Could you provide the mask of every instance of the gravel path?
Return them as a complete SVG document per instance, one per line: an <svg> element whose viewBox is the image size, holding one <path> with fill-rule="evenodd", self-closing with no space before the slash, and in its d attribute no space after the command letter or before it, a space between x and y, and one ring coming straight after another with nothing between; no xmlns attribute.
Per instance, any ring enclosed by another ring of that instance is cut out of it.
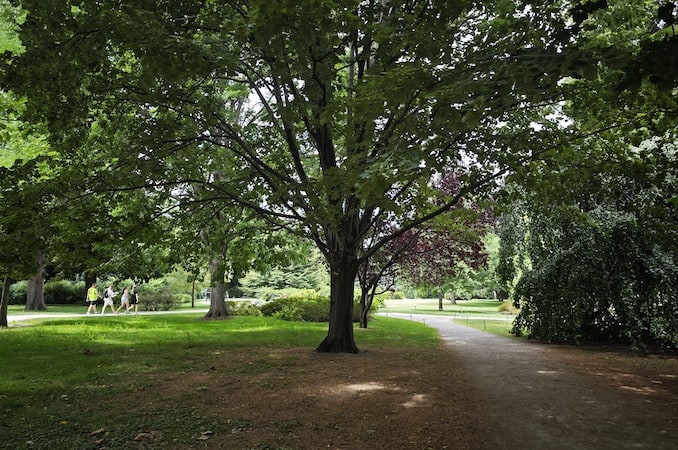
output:
<svg viewBox="0 0 678 450"><path fill-rule="evenodd" d="M676 360L654 361L659 364L659 371L651 374L652 380L640 377L619 363L614 352L591 351L577 347L545 345L497 336L455 323L448 317L389 313L388 316L420 321L438 330L446 345L465 365L465 372L480 394L486 416L482 419L495 434L487 437L487 449L678 449L678 378ZM626 359L643 365L642 358L626 354Z"/></svg>

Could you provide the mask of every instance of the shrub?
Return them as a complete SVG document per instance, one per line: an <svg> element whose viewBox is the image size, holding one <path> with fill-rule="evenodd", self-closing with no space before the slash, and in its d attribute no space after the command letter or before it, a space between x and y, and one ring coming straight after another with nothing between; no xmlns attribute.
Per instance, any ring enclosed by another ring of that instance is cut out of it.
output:
<svg viewBox="0 0 678 450"><path fill-rule="evenodd" d="M27 289L28 281L20 281L11 285L9 291L9 299L8 304L16 305L19 304L25 304L27 299Z"/></svg>
<svg viewBox="0 0 678 450"><path fill-rule="evenodd" d="M330 298L312 290L297 290L294 294L285 297L281 297L261 305L260 309L263 315L275 317L283 320L294 321L325 322L329 322L330 304ZM360 314L360 307L356 304L353 309L353 321L358 323Z"/></svg>
<svg viewBox="0 0 678 450"><path fill-rule="evenodd" d="M181 293L175 294L176 303L180 304L183 303L190 304L192 300L191 294Z"/></svg>
<svg viewBox="0 0 678 450"><path fill-rule="evenodd" d="M264 304L260 308L263 315L276 317L283 320L296 321L304 321L321 322L329 320L329 298L321 295L315 291L311 290L295 290L294 293L284 297L280 297Z"/></svg>
<svg viewBox="0 0 678 450"><path fill-rule="evenodd" d="M226 301L227 307L230 314L236 316L261 316L262 312L260 308L256 305L252 303L245 301Z"/></svg>
<svg viewBox="0 0 678 450"><path fill-rule="evenodd" d="M516 314L520 311L516 308L512 301L508 301L503 301L498 308L499 313L500 312L512 314Z"/></svg>
<svg viewBox="0 0 678 450"><path fill-rule="evenodd" d="M172 292L167 287L151 288L148 287L139 292L139 304L142 310L151 311L167 311L175 308L178 306L178 302Z"/></svg>
<svg viewBox="0 0 678 450"><path fill-rule="evenodd" d="M45 304L83 304L85 297L85 289L84 282L81 281L76 283L64 280L60 280L56 281L50 281L45 284Z"/></svg>
<svg viewBox="0 0 678 450"><path fill-rule="evenodd" d="M295 321L320 322L329 322L329 299L316 299L314 300L296 301L288 305L273 316L282 320Z"/></svg>

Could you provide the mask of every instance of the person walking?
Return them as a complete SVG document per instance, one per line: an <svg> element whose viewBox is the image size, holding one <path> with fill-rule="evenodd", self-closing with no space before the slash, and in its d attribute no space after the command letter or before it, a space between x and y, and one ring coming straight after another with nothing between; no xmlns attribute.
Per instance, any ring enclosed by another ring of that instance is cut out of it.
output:
<svg viewBox="0 0 678 450"><path fill-rule="evenodd" d="M111 314L115 312L114 304L114 300L113 299L117 293L113 291L112 286L113 285L109 285L109 287L105 289L103 299L104 300L104 304L102 308L101 315L103 315L107 306L109 306L111 310Z"/></svg>
<svg viewBox="0 0 678 450"><path fill-rule="evenodd" d="M89 289L88 288L87 294L88 308L86 314L89 315L93 311L94 314L96 314L96 302L100 295L95 282L94 281Z"/></svg>
<svg viewBox="0 0 678 450"><path fill-rule="evenodd" d="M125 313L127 314L130 307L129 298L129 291L127 287L125 287L122 294L121 299L121 303L119 307L115 312L115 314L118 314L120 310L124 307L125 309Z"/></svg>
<svg viewBox="0 0 678 450"><path fill-rule="evenodd" d="M135 311L135 314L138 314L138 304L139 298L138 294L137 287L136 285L133 285L130 300L130 305L127 309L126 311L130 311L133 307Z"/></svg>

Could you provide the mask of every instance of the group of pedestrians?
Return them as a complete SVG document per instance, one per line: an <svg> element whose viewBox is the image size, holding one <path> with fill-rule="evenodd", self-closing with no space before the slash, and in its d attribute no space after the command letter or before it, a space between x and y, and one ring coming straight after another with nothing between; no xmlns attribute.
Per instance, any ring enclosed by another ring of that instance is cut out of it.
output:
<svg viewBox="0 0 678 450"><path fill-rule="evenodd" d="M96 282L93 282L87 293L88 308L86 314L97 314L96 305L99 298L103 298L104 303L100 314L103 315L108 305L112 313L117 315L124 307L127 315L133 308L136 315L138 312L138 306L139 298L136 284L132 284L131 291L127 286L123 289L120 306L115 311L114 298L119 294L113 290L112 284L104 290L103 295L99 292Z"/></svg>

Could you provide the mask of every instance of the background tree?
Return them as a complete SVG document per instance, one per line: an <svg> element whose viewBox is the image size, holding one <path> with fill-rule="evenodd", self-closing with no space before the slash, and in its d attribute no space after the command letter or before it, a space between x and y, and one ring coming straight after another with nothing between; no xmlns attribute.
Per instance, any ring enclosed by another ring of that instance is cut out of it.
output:
<svg viewBox="0 0 678 450"><path fill-rule="evenodd" d="M397 236L389 241L370 257L363 260L362 264L358 273L358 279L360 287L360 297L359 301L360 313L360 328L367 328L368 314L373 304L375 296L389 291L393 289L399 273L398 263L407 256L417 238L415 230L410 230ZM372 245L379 241L382 235L396 235L397 225L390 223L375 223L368 238L364 240L365 251L369 251Z"/></svg>
<svg viewBox="0 0 678 450"><path fill-rule="evenodd" d="M531 164L511 179L517 200L502 232L502 270L504 279L517 280L514 297L521 310L513 330L519 334L524 328L532 336L549 340L608 339L628 341L636 345L658 344L670 348L676 348L678 300L676 296L676 193L675 179L678 106L674 92L678 86L677 63L678 37L673 26L677 13L674 2L626 4L622 2L602 9L596 19L586 18L580 24L586 31L580 44L604 54L617 54L617 59L600 61L589 78L565 80L572 88L562 111L588 138L580 145L561 148L558 157L559 171L552 171L548 160ZM627 20L610 34L609 22L621 17ZM629 40L628 36L643 36L638 40Z"/></svg>
<svg viewBox="0 0 678 450"><path fill-rule="evenodd" d="M487 258L481 239L492 225L494 220L488 209L484 210L471 200L460 197L462 190L462 182L456 174L451 173L438 179L434 184L437 194L435 202L439 204L445 204L448 198L454 197L458 198L456 206L446 213L438 217L428 225L418 230L408 250L399 261L403 274L415 284L437 287L439 303L439 310L443 310L443 300L445 292L445 286L461 273L462 266L476 269L486 264Z"/></svg>

